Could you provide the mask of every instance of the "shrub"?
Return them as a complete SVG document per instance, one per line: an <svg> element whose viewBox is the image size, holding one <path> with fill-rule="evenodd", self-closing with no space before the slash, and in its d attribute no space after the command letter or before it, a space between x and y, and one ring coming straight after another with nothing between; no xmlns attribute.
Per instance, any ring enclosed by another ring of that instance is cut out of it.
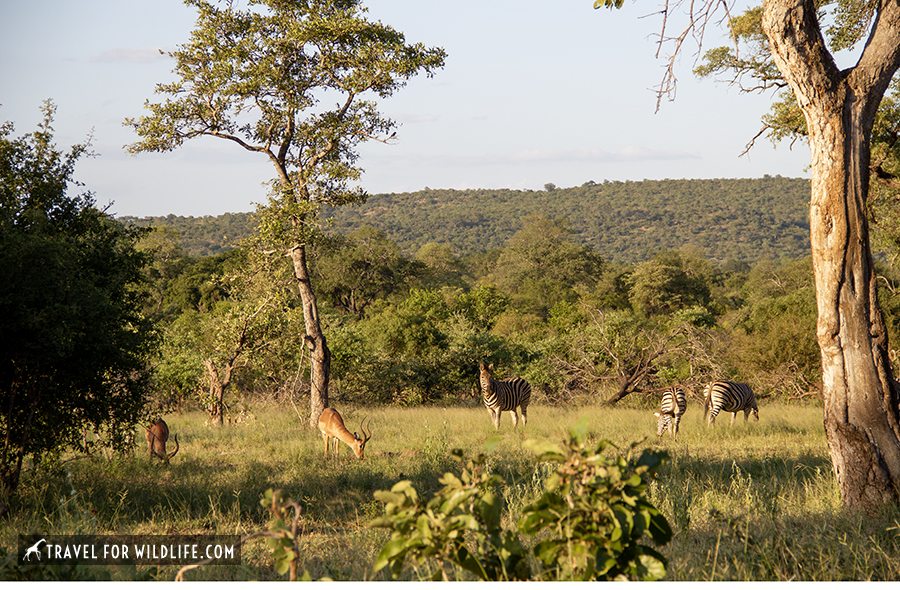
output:
<svg viewBox="0 0 900 590"><path fill-rule="evenodd" d="M512 531L503 531L500 525L503 500L495 489L503 483L502 477L483 473L485 455L481 454L465 466L460 477L448 472L439 481L445 486L424 506L410 481L406 480L396 483L390 492L378 491L374 497L385 503L385 515L371 522L371 526L392 529L392 537L379 554L373 567L376 572L390 565L393 578L400 576L406 557L411 557L418 565L426 565L432 559L438 566L432 573L419 577L435 580L449 580L454 565L472 573L481 580L526 580L530 578L526 551ZM451 453L458 460L463 461L463 452L457 449Z"/></svg>
<svg viewBox="0 0 900 590"><path fill-rule="evenodd" d="M557 464L556 470L544 481L545 492L533 503L524 508L518 531L533 537L546 532L532 550L542 569L533 575L523 543L514 531L503 531L500 525L503 500L496 491L504 482L500 476L483 473L484 454L467 463L460 478L448 472L440 481L444 487L425 505L409 480L399 482L389 491L377 491L375 497L386 505L384 516L373 521L372 526L390 529L393 533L373 564L376 572L390 565L393 578L400 576L407 556L413 560L420 579L450 580L454 566L471 573L482 580L597 580L628 579L653 580L665 577L667 561L662 554L641 542L646 533L659 546L672 539L672 531L664 516L646 499L647 480L668 458L666 454L646 451L635 461L629 456L610 458L605 454L613 445L605 439L592 448L586 442L587 422L582 421L572 429L564 448L531 440L524 444L538 454L538 461ZM432 571L418 571L420 566L429 567L433 562L438 566ZM462 462L463 452L456 450L453 456Z"/></svg>
<svg viewBox="0 0 900 590"><path fill-rule="evenodd" d="M609 458L605 453L613 444L603 439L593 448L585 442L587 422L583 420L571 431L564 450L552 444L527 441L526 445L539 454L538 460L559 464L557 470L545 482L546 491L536 502L524 508L519 528L524 533L535 536L547 529L551 537L535 545L534 553L543 566L541 580L601 580L624 579L655 580L665 576L667 561L659 552L640 542L646 532L658 546L665 544L672 538L672 531L666 519L646 498L647 479L667 460L667 454L645 450L636 462L624 457Z"/></svg>

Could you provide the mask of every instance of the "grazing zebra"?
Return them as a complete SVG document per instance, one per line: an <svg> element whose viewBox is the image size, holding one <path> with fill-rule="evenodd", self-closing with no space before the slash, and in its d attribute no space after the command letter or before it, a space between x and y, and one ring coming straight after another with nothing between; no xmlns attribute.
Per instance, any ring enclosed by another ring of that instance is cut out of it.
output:
<svg viewBox="0 0 900 590"><path fill-rule="evenodd" d="M658 438L659 438L667 429L676 441L681 419L686 412L687 404L685 392L683 388L677 385L668 389L663 393L661 405L661 411L653 414L658 418L657 429Z"/></svg>
<svg viewBox="0 0 900 590"><path fill-rule="evenodd" d="M531 385L523 379L518 377L509 378L501 381L492 378L493 364L487 366L482 362L479 367L480 371L480 384L483 401L491 415L495 429L499 429L500 417L503 411L511 411L513 424L515 429L518 423L517 406L521 411L524 428L527 424L527 408L531 394Z"/></svg>
<svg viewBox="0 0 900 590"><path fill-rule="evenodd" d="M733 426L738 412L743 411L746 423L751 413L757 422L759 420L758 409L754 394L749 385L742 383L737 383L726 381L715 381L706 386L704 394L704 416L708 416L708 426L712 426L719 412L732 412L731 426Z"/></svg>

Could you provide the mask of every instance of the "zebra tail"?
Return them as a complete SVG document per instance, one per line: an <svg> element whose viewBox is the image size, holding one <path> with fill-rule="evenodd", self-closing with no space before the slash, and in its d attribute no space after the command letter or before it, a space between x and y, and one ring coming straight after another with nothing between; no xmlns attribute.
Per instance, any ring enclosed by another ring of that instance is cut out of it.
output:
<svg viewBox="0 0 900 590"><path fill-rule="evenodd" d="M711 391L710 390L709 395L704 396L704 414L703 412L704 421L707 417L709 412L710 406Z"/></svg>

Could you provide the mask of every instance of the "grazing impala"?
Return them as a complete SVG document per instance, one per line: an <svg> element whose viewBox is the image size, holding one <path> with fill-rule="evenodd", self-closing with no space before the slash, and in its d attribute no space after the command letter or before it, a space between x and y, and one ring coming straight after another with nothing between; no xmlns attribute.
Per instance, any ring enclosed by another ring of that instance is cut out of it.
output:
<svg viewBox="0 0 900 590"><path fill-rule="evenodd" d="M322 434L325 445L325 458L328 458L329 445L330 439L336 439L335 444L335 455L339 456L339 445L337 441L341 441L348 445L353 451L358 459L364 459L365 444L371 439L371 429L366 433L365 420L361 423L360 429L363 434L363 439L359 438L356 433L352 433L346 428L340 415L337 411L331 408L326 408L321 415L318 422L318 427Z"/></svg>
<svg viewBox="0 0 900 590"><path fill-rule="evenodd" d="M169 430L167 425L164 420L159 419L151 422L150 426L146 430L146 438L149 450L149 459L151 462L154 456L167 463L179 450L177 435L173 436L176 445L175 450L170 454L166 454L166 443L169 437Z"/></svg>

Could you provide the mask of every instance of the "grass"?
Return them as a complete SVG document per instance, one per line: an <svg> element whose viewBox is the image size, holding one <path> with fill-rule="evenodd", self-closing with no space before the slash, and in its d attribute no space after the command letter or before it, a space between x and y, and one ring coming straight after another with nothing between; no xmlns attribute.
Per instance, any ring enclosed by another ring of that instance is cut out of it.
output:
<svg viewBox="0 0 900 590"><path fill-rule="evenodd" d="M49 470L29 470L23 477L10 519L0 524L0 546L8 553L15 551L18 534L244 534L268 528L269 518L258 502L267 488L282 488L303 507L300 572L307 570L314 579L382 580L387 572L372 572L371 566L387 535L366 525L382 510L372 493L408 478L426 498L441 486L437 479L447 470L459 472L449 450L462 447L469 456L484 451L484 444L496 434L484 408L340 408L346 424L353 431L364 416L371 416L373 436L364 462L355 461L345 445L338 460L324 461L321 436L302 426L292 409L255 407L256 420L219 429L206 427L201 413L166 416L171 432L177 433L182 448L169 466L149 462L143 447L132 457L75 460ZM655 419L650 410L591 406L562 408L541 406L530 408L528 426L513 432L508 415L501 422L500 439L487 465L506 480L507 526L514 527L520 512L539 492L548 468L536 464L522 444L528 437L560 441L566 429L584 415L590 420L589 437L609 439L625 453L631 444L667 450L672 458L649 488L650 499L666 515L675 532L674 540L660 551L669 558L668 580L900 580L900 511L895 506L872 518L843 512L827 449L820 407L771 404L761 407L761 422L728 426L730 416L720 416L714 429L706 429L698 405L693 404L683 420L678 441L655 436ZM273 559L264 542L245 544L241 567L207 567L189 572L188 579L282 579L273 570ZM149 572L123 568L111 571L113 578L130 579L141 575L172 580L178 567L162 567Z"/></svg>

